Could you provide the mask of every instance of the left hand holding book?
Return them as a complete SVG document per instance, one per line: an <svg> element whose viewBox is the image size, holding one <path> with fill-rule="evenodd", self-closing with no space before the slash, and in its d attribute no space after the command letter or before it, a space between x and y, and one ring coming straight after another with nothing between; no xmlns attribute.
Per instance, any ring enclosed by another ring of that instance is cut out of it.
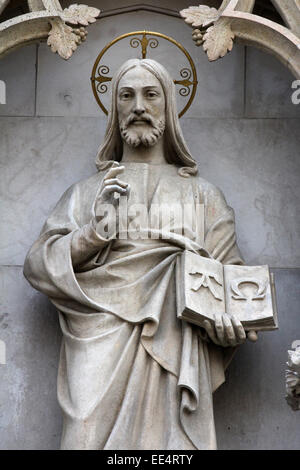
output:
<svg viewBox="0 0 300 470"><path fill-rule="evenodd" d="M214 315L214 322L205 319L203 325L207 332L210 338L214 343L223 347L234 347L240 344L244 343L247 337L243 326L239 320L231 315L219 313Z"/></svg>

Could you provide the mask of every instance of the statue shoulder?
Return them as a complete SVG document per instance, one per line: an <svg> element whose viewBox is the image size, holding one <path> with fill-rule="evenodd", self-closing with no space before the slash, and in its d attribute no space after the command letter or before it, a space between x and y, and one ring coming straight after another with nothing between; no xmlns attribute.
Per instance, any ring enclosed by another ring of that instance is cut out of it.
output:
<svg viewBox="0 0 300 470"><path fill-rule="evenodd" d="M78 193L83 193L87 191L91 191L95 190L95 191L99 188L99 184L102 182L105 172L103 171L99 171L91 176L74 183L70 188L71 190L71 188L75 191L80 192Z"/></svg>
<svg viewBox="0 0 300 470"><path fill-rule="evenodd" d="M105 172L103 171L99 171L91 176L74 183L64 193L63 197L71 198L75 198L76 200L83 201L94 200L98 189L103 179Z"/></svg>
<svg viewBox="0 0 300 470"><path fill-rule="evenodd" d="M209 205L212 203L216 204L217 203L223 206L227 206L226 200L222 190L218 187L211 183L205 179L197 175L195 177L200 192L203 197L205 203Z"/></svg>
<svg viewBox="0 0 300 470"><path fill-rule="evenodd" d="M51 220L61 216L68 217L72 214L78 219L78 224L81 225L85 222L85 214L90 212L90 208L93 203L100 185L104 176L104 172L98 172L98 173L77 182L70 186L62 195L53 210L48 220Z"/></svg>

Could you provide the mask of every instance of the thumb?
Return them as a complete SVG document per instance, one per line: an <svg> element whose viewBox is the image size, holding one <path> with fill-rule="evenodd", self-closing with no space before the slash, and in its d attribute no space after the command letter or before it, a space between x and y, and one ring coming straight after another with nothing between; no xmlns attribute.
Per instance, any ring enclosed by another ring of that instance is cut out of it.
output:
<svg viewBox="0 0 300 470"><path fill-rule="evenodd" d="M256 331L252 330L251 330L247 332L247 336L248 340L252 342L256 342L258 340L258 336Z"/></svg>

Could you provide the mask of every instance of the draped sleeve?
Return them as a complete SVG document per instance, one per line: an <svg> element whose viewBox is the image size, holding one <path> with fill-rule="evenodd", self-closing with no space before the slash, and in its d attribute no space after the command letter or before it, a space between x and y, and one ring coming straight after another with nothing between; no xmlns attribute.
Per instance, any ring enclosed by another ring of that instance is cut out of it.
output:
<svg viewBox="0 0 300 470"><path fill-rule="evenodd" d="M205 229L204 242L205 248L211 255L215 259L225 264L243 264L243 260L239 249L237 243L235 225L235 217L233 209L228 205L221 190L211 184L207 184L204 193L205 215Z"/></svg>
<svg viewBox="0 0 300 470"><path fill-rule="evenodd" d="M94 214L94 201L102 180L102 175L98 173L89 179L71 186L62 196L44 225L40 235L27 254L24 265L24 275L33 287L47 295L59 308L65 303L78 302L93 309L94 305L81 289L76 279L75 270L84 269L85 265L93 263L93 258L98 257L100 252L108 246L111 240L101 237L96 231L92 222Z"/></svg>

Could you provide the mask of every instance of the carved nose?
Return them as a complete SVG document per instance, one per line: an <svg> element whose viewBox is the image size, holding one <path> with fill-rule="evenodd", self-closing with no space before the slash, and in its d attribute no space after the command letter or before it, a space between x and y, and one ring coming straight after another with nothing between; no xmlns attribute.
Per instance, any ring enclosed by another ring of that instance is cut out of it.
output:
<svg viewBox="0 0 300 470"><path fill-rule="evenodd" d="M141 106L137 106L136 108L135 106L134 112L137 116L141 116L145 111L145 109Z"/></svg>
<svg viewBox="0 0 300 470"><path fill-rule="evenodd" d="M134 105L134 114L137 116L141 116L145 111L145 109L142 96L139 95L139 93L136 97Z"/></svg>

